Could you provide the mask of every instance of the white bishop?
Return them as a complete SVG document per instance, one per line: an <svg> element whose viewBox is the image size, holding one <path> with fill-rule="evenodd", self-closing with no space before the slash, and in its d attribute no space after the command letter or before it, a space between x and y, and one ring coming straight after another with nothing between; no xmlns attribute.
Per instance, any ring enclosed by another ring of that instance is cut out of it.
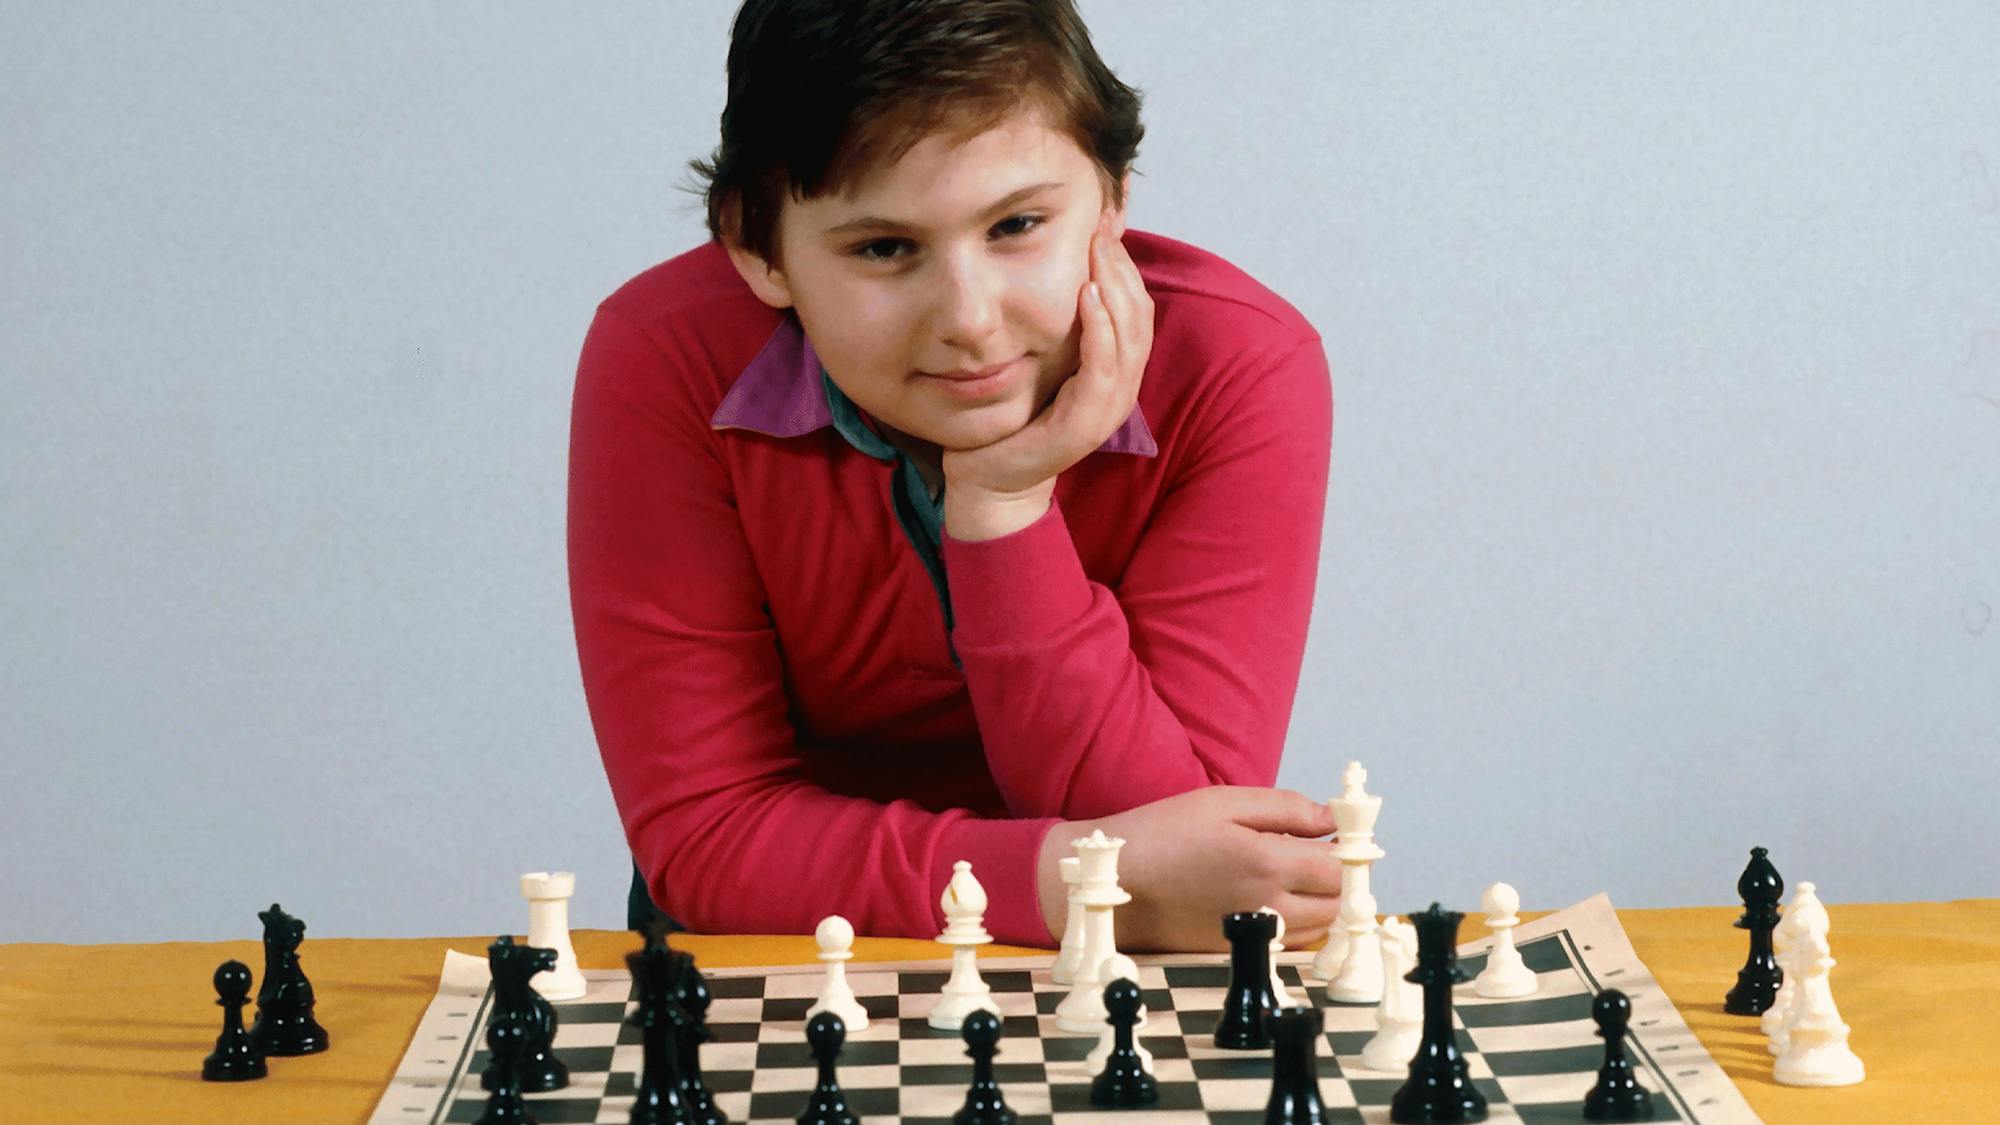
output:
<svg viewBox="0 0 2000 1125"><path fill-rule="evenodd" d="M942 1030L959 1030L972 1011L983 1010L999 1015L999 1007L991 995L991 987L980 976L976 963L976 947L994 940L983 926L983 915L989 899L972 872L970 862L961 860L954 864L952 877L939 901L948 923L937 940L953 949L952 972L928 1018L929 1027Z"/></svg>

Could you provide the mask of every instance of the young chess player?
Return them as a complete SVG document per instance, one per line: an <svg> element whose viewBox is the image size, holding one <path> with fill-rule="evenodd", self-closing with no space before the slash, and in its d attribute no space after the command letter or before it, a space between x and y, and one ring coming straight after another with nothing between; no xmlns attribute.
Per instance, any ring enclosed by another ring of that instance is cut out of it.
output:
<svg viewBox="0 0 2000 1125"><path fill-rule="evenodd" d="M1285 915L1290 945L1321 939L1338 908L1326 806L1273 785L1299 676L1320 543L1332 424L1328 369L1318 333L1291 305L1212 253L1125 225L1131 167L1142 133L1138 94L1105 68L1070 0L747 0L734 21L719 149L699 163L711 241L642 272L601 303L584 342L574 394L568 529L573 610L586 700L637 869L636 899L701 932L807 932L836 912L866 935L935 936L953 861L969 860L989 899L984 925L1002 942L1051 945L1065 924L1059 859L1092 828L1123 839L1118 942L1129 949L1222 949L1221 914L1269 905ZM1268 205L1251 182L1217 208Z"/></svg>

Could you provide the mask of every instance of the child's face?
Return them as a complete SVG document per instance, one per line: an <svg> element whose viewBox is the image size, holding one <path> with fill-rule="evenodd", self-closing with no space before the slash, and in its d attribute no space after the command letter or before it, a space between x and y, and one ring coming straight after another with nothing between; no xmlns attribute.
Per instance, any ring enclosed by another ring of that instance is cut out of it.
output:
<svg viewBox="0 0 2000 1125"><path fill-rule="evenodd" d="M829 195L803 203L787 198L779 221L784 269L745 278L774 307L793 307L829 375L845 394L877 420L912 438L948 449L969 449L992 443L1023 428L1079 365L1079 291L1088 279L1090 240L1107 202L1096 164L1065 134L1045 127L1040 113L1026 109L960 146L943 137L925 138L895 164L862 180L851 197ZM923 373L980 370L1018 359L1013 369L991 387L964 388ZM868 216L898 221L906 228L832 229ZM1016 189L1045 183L1054 185L990 211ZM1123 231L1122 208L1114 217L1114 231Z"/></svg>

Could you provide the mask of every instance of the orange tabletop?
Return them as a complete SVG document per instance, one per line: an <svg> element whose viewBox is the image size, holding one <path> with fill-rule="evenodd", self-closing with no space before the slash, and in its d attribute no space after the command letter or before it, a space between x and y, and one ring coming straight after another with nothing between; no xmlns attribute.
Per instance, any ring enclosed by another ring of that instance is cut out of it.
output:
<svg viewBox="0 0 2000 1125"><path fill-rule="evenodd" d="M319 1056L271 1060L268 1079L238 1084L204 1083L198 1073L221 1025L210 977L221 962L234 957L262 973L259 941L81 946L46 944L0 945L0 1121L361 1122L373 1111L435 990L446 949L484 957L486 937L381 940L308 938L300 951L332 1049ZM1618 911L1634 946L1695 1032L1766 1122L1777 1124L2000 1121L2000 1055L1990 1045L1990 1016L2000 1009L2000 898L1942 903L1831 905L1834 995L1869 1074L1863 1085L1832 1090L1777 1086L1755 1018L1726 1015L1720 1004L1747 952L1746 935L1731 926L1739 910L1719 907ZM748 937L676 935L672 941L707 966L811 963L817 950L810 936ZM637 939L626 932L576 931L573 942L583 968L618 968ZM854 947L857 961L937 958L941 948L928 941L861 938ZM1016 956L1032 951L989 945L981 956ZM1475 915L1467 918L1461 940L1483 936Z"/></svg>

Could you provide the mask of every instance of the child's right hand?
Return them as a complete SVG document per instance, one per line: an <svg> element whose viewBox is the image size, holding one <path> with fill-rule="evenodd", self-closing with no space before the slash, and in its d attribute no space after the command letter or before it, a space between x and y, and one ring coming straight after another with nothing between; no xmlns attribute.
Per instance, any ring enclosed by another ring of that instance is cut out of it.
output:
<svg viewBox="0 0 2000 1125"><path fill-rule="evenodd" d="M1060 941L1068 893L1060 878L1059 859L1073 854L1072 841L1097 829L1126 841L1118 860L1119 883L1134 899L1115 911L1115 941L1122 951L1214 951L1228 949L1220 926L1223 914L1272 906L1286 919L1285 945L1295 949L1323 940L1338 911L1341 869L1326 838L1336 829L1329 807L1293 790L1217 786L1187 792L1107 817L1059 823L1045 836L1038 864L1038 888L1053 943Z"/></svg>

